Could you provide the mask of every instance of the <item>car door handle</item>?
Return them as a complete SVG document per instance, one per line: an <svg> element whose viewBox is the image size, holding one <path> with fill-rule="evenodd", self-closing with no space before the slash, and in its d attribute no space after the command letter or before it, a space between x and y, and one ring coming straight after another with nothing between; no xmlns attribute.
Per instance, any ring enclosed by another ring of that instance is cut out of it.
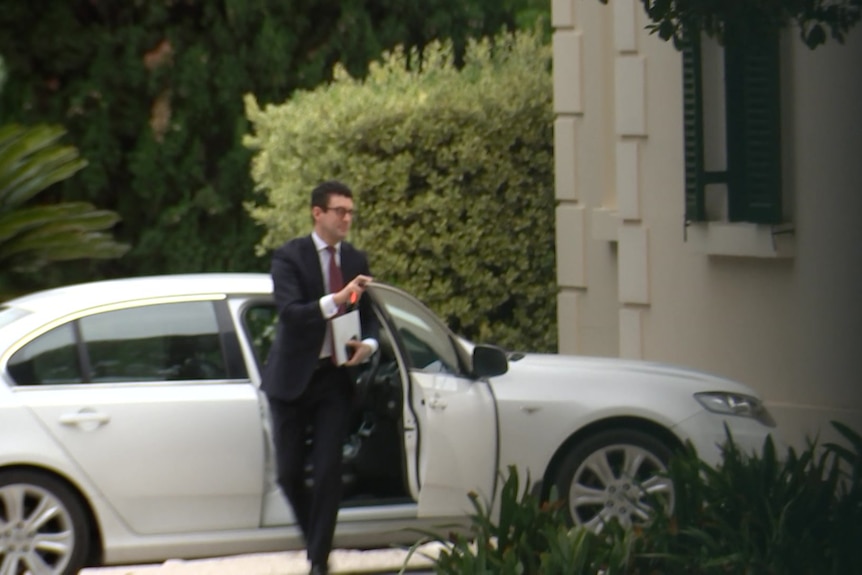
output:
<svg viewBox="0 0 862 575"><path fill-rule="evenodd" d="M61 424L69 426L77 426L88 429L94 429L109 422L111 417L105 413L88 409L83 409L77 412L64 414L60 415L59 420Z"/></svg>
<svg viewBox="0 0 862 575"><path fill-rule="evenodd" d="M442 401L437 397L434 397L427 402L428 408L429 406L431 409L443 411L448 405L446 402Z"/></svg>

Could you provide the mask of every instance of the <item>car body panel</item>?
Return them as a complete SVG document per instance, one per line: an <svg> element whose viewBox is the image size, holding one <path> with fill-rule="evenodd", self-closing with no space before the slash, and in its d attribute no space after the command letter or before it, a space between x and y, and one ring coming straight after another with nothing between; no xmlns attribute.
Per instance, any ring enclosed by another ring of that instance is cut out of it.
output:
<svg viewBox="0 0 862 575"><path fill-rule="evenodd" d="M472 511L466 493L476 491L488 497L493 495L496 475L497 441L496 410L493 396L488 384L446 374L413 373L411 377L414 393L413 412L418 415L420 442L418 467L421 484L418 511L419 517L445 516L463 514Z"/></svg>
<svg viewBox="0 0 862 575"><path fill-rule="evenodd" d="M166 535L134 535L114 533L110 540L110 547L106 546L103 563L109 565L160 562L168 558L182 558L186 559L254 553L270 553L304 548L304 542L298 527L293 526L252 529ZM443 524L450 525L465 524L464 517L416 519L415 506L403 505L399 506L386 506L378 509L378 516L370 519L366 516L369 511L360 512L356 509L343 509L339 512L334 544L339 547L350 548L368 548L413 543L417 538L417 530L431 530Z"/></svg>
<svg viewBox="0 0 862 575"><path fill-rule="evenodd" d="M61 478L68 483L77 491L84 494L103 535L103 542L107 556L113 557L113 551L120 542L137 540L139 536L132 534L101 495L98 487L91 482L29 409L24 408L11 388L0 384L0 469L17 468L28 468L39 469Z"/></svg>
<svg viewBox="0 0 862 575"><path fill-rule="evenodd" d="M16 388L20 401L33 411L70 457L88 476L132 531L144 534L186 532L257 527L260 519L264 465L264 436L261 429L257 392L249 382L185 383L154 384L147 383L104 386L91 384L77 386Z"/></svg>
<svg viewBox="0 0 862 575"><path fill-rule="evenodd" d="M689 433L689 428L676 426L705 410L694 398L696 392L720 390L754 395L753 390L740 384L699 372L665 364L602 360L593 358L567 357L539 354L526 354L523 359L511 362L508 373L492 379L500 420L501 465L514 464L537 480L542 477L557 449L577 431L599 422L621 418L640 419L674 431L681 444L699 435ZM713 460L717 449L714 444L698 441L698 447L707 450Z"/></svg>
<svg viewBox="0 0 862 575"><path fill-rule="evenodd" d="M209 274L183 274L109 280L71 285L38 292L19 297L7 303L15 307L47 314L61 315L73 301L75 309L84 310L117 303L162 297L182 297L192 295L217 294L221 296L225 294L251 294L270 295L272 291L272 280L268 274L254 273L213 273Z"/></svg>

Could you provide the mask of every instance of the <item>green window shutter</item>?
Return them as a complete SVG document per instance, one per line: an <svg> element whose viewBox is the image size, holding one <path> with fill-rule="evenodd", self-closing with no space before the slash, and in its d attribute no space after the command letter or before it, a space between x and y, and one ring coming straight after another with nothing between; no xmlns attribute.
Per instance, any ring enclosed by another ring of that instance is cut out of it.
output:
<svg viewBox="0 0 862 575"><path fill-rule="evenodd" d="M745 19L727 23L725 31L725 65L729 207L729 220L761 223L778 223L782 221L781 191L781 170L779 40L779 31L776 26Z"/></svg>
<svg viewBox="0 0 862 575"><path fill-rule="evenodd" d="M705 177L704 172L704 145L703 104L700 39L699 32L687 33L682 52L683 83L684 147L685 177L685 216L687 221L706 221L706 214L704 198Z"/></svg>

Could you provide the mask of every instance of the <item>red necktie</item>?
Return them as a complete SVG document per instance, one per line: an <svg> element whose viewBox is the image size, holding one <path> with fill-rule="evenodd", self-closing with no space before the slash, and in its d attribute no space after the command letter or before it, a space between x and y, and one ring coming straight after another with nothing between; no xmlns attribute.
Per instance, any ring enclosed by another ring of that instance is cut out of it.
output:
<svg viewBox="0 0 862 575"><path fill-rule="evenodd" d="M329 291L334 294L342 290L344 286L343 276L340 267L337 262L336 255L336 249L332 246L328 246L326 248L330 255L329 268ZM342 305L339 308L339 313L343 312Z"/></svg>

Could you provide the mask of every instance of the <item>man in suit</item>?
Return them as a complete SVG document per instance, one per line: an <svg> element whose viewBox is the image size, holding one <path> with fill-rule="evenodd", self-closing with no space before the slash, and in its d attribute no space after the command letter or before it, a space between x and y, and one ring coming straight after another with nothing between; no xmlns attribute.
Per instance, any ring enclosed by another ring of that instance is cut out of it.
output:
<svg viewBox="0 0 862 575"><path fill-rule="evenodd" d="M341 182L327 181L317 186L311 194L311 211L314 222L312 234L286 242L274 252L271 267L278 318L277 332L264 369L262 387L270 405L279 485L290 503L305 538L312 574L326 574L342 489L342 449L348 433L354 383L348 368L361 363L377 350L377 325L369 298L361 295L372 280L366 256L344 240L351 226L354 207L351 190ZM363 340L350 342L352 355L345 365L337 367L333 361L331 326L327 321L355 302L358 306ZM312 466L312 487L306 487L305 467L309 460ZM309 427L311 431L311 449L309 454L307 440Z"/></svg>

